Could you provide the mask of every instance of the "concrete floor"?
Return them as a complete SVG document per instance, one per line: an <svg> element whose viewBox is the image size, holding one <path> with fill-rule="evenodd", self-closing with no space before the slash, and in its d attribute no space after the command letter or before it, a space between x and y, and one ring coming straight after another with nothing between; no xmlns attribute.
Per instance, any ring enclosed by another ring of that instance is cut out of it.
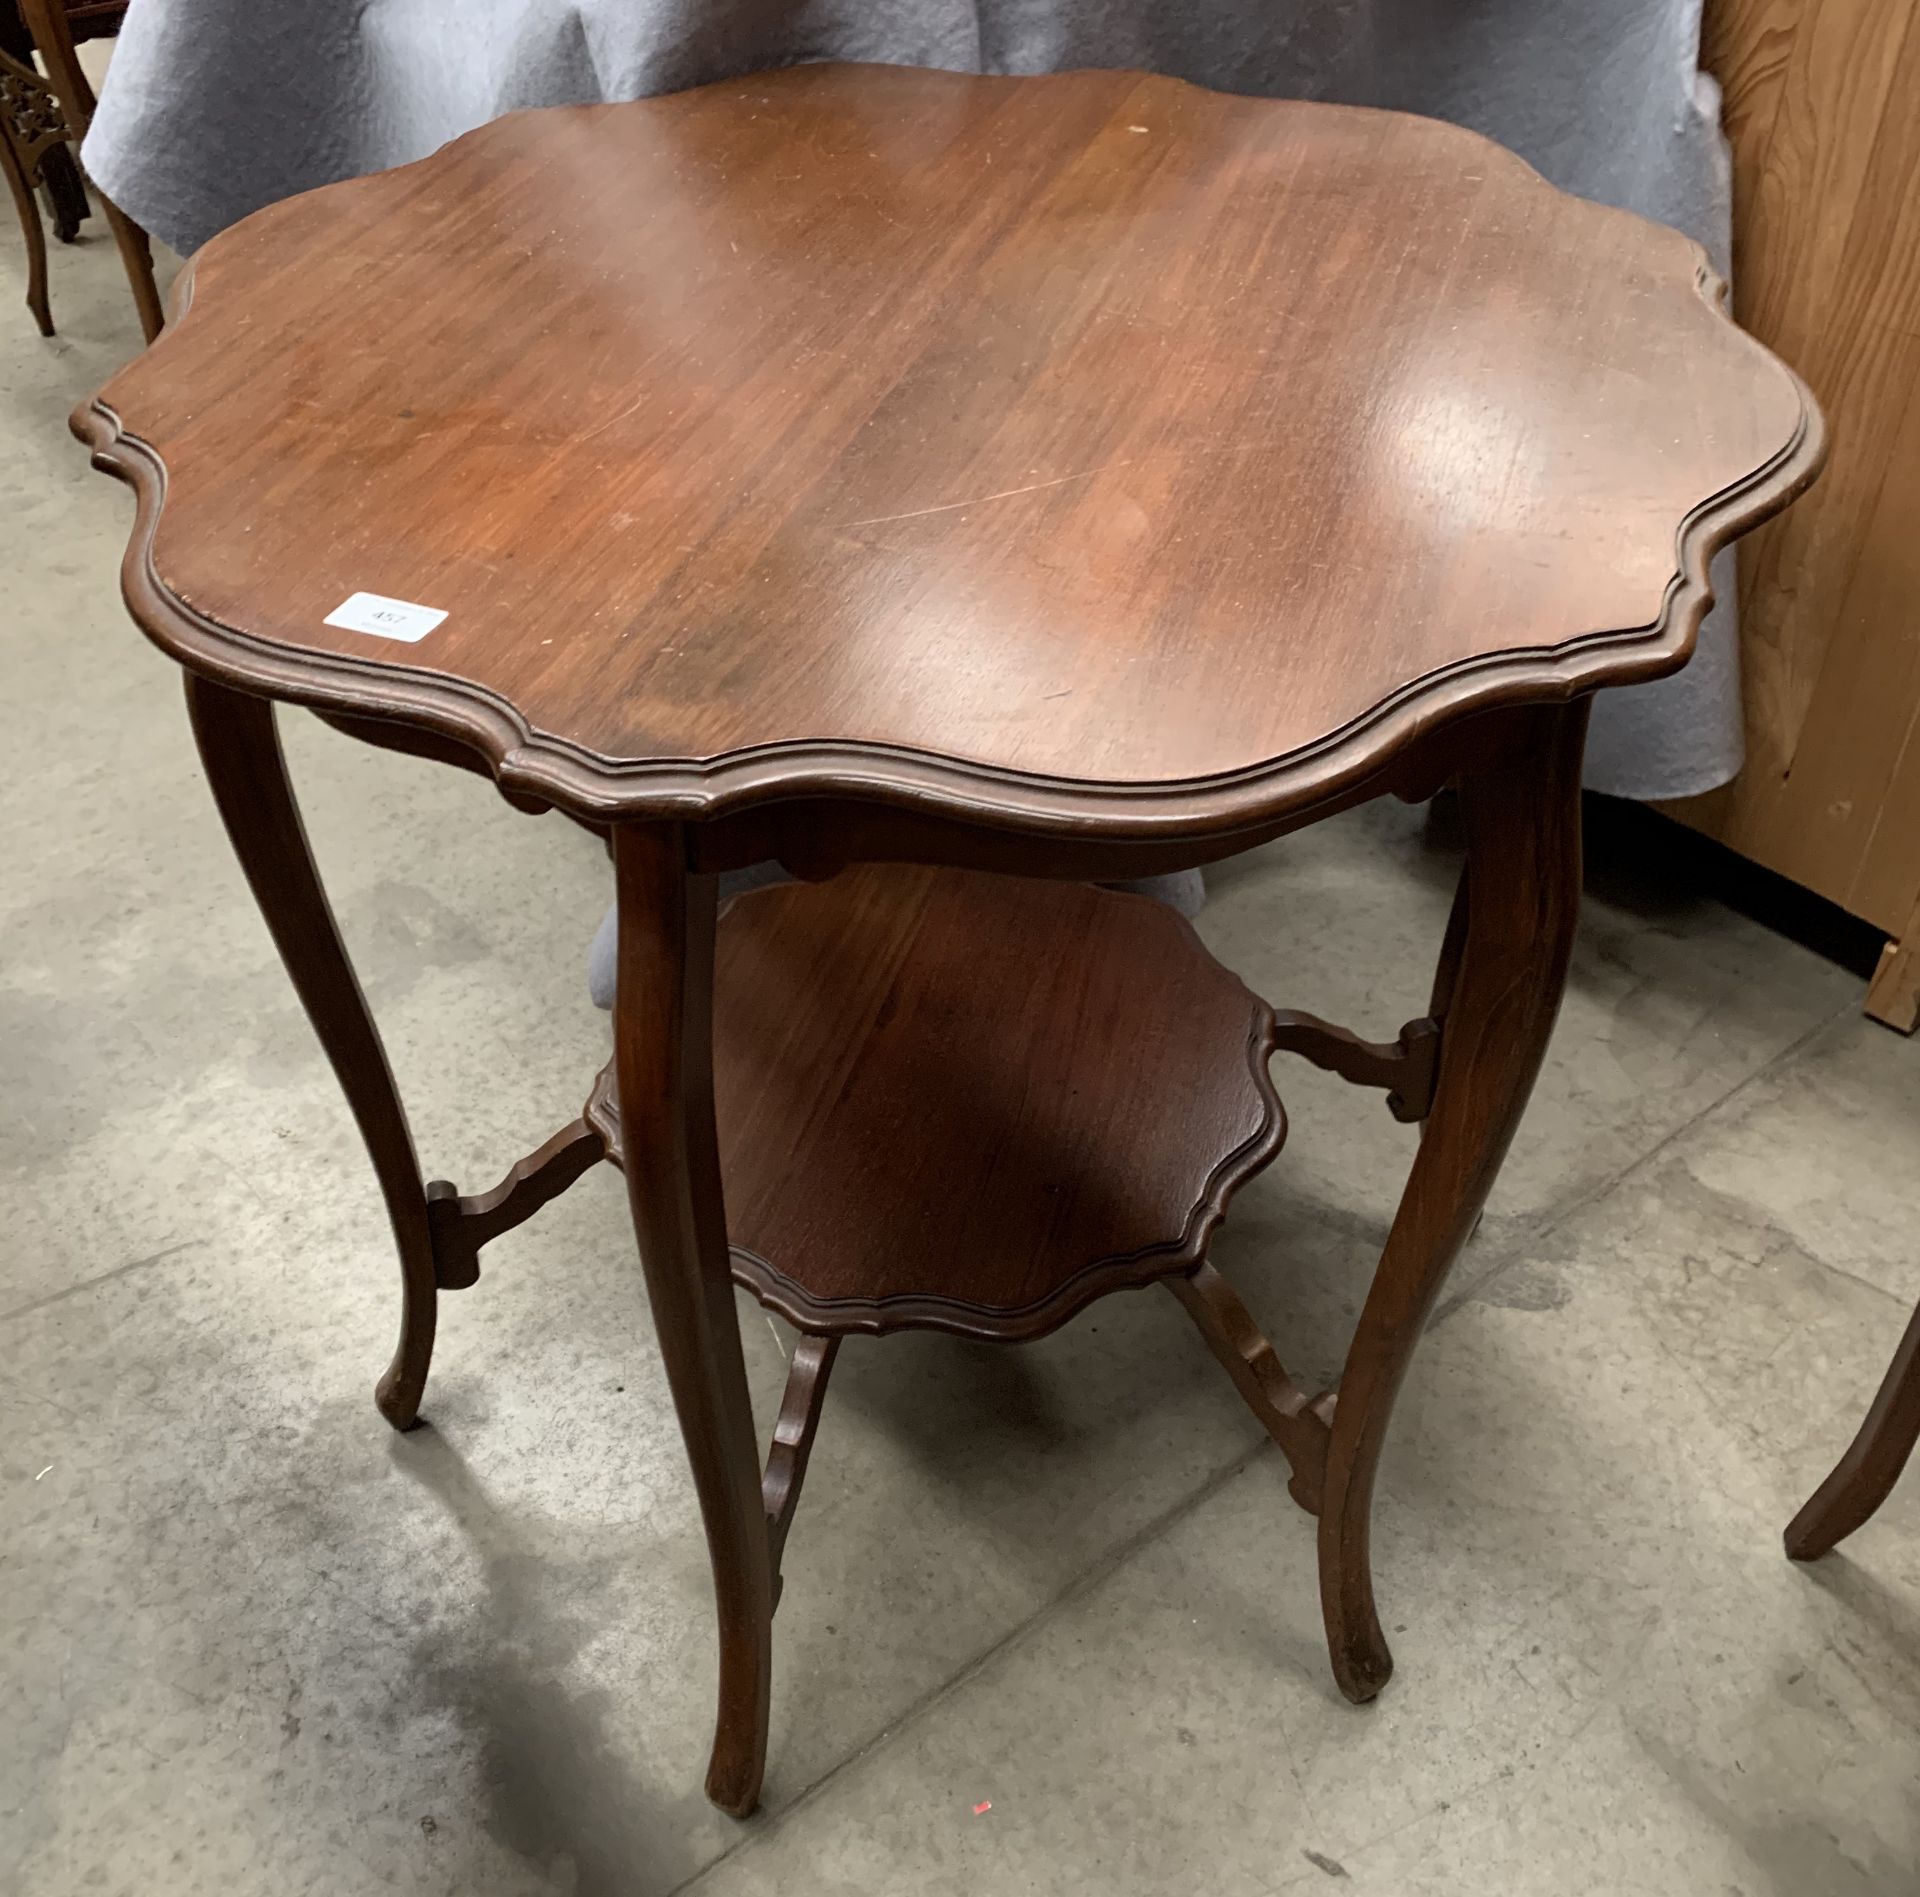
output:
<svg viewBox="0 0 1920 1897"><path fill-rule="evenodd" d="M191 754L173 670L124 621L113 580L131 506L67 438L64 415L137 341L110 245L56 254L57 343L32 335L13 241L0 237L0 563L11 768L1 809L0 1114L0 1889L26 1897L89 1893L874 1893L1479 1892L1850 1897L1920 1890L1920 1481L1819 1568L1790 1567L1779 1530L1851 1432L1920 1286L1920 1049L1860 1020L1858 978L1630 862L1600 865L1559 1037L1492 1208L1403 1396L1377 1511L1377 1573L1400 1672L1365 1712L1333 1693L1320 1640L1309 1524L1288 1502L1278 1459L1167 1298L1119 1297L1039 1346L997 1351L926 1336L847 1346L787 1563L765 1815L736 1826L700 1797L713 1664L705 1558L615 1176L604 1170L489 1254L481 1286L447 1301L426 1430L395 1438L370 1405L397 1314L387 1231L351 1125L227 853ZM608 893L605 859L566 825L516 816L477 779L364 750L291 716L287 737L316 840L432 1169L477 1187L577 1109L607 1033L583 1001L582 951ZM1386 1033L1421 1003L1453 864L1397 805L1359 813L1221 870L1204 930L1266 993ZM1290 1147L1237 1206L1215 1254L1304 1374L1333 1371L1412 1145L1374 1098L1289 1066ZM769 1415L789 1339L743 1309L756 1400Z"/></svg>

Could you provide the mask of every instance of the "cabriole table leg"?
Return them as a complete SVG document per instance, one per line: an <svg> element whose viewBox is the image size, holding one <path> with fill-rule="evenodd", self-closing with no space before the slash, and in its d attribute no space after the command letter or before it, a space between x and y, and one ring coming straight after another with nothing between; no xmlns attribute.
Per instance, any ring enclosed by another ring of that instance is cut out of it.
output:
<svg viewBox="0 0 1920 1897"><path fill-rule="evenodd" d="M1376 1471L1395 1397L1438 1290L1479 1215L1530 1093L1560 1004L1578 917L1581 875L1579 781L1588 703L1518 714L1505 762L1460 784L1472 896L1459 916L1458 957L1449 979L1433 1107L1338 1384L1319 1526L1321 1593L1333 1668L1343 1694L1358 1703L1374 1698L1391 1674L1392 1660L1375 1609L1370 1562L1370 1511Z"/></svg>
<svg viewBox="0 0 1920 1897"><path fill-rule="evenodd" d="M404 1431L417 1420L434 1342L437 1296L432 1237L425 1194L408 1124L377 1032L327 901L290 783L270 703L188 673L186 697L200 756L225 828L284 964L350 1105L377 1174L399 1251L403 1286L402 1327L394 1358L376 1387L376 1404L391 1425Z"/></svg>
<svg viewBox="0 0 1920 1897"><path fill-rule="evenodd" d="M736 1315L714 1116L712 1009L717 878L688 869L683 832L672 826L624 825L613 832L620 923L615 1021L615 1060L629 1198L658 1340L702 1508L716 1592L721 1647L717 1723L707 1782L707 1794L721 1809L743 1817L758 1803L767 1741L773 1599L772 1556L758 1447Z"/></svg>
<svg viewBox="0 0 1920 1897"><path fill-rule="evenodd" d="M1916 1309L1871 1407L1851 1445L1785 1531L1786 1552L1795 1560L1815 1560L1865 1523L1890 1494L1920 1438L1920 1307Z"/></svg>

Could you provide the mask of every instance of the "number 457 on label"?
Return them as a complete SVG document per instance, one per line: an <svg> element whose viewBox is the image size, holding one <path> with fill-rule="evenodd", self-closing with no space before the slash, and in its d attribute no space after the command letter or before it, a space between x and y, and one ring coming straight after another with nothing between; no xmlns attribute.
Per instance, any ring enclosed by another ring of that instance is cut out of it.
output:
<svg viewBox="0 0 1920 1897"><path fill-rule="evenodd" d="M347 630L409 642L417 642L441 624L448 616L446 611L366 592L356 592L325 618L325 624Z"/></svg>

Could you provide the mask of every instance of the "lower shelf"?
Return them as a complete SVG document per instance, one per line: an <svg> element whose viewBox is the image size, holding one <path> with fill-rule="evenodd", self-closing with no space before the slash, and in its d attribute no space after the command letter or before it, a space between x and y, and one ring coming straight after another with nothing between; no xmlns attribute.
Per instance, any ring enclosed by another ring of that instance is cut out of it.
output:
<svg viewBox="0 0 1920 1897"><path fill-rule="evenodd" d="M1231 1196L1280 1151L1286 1122L1266 1069L1275 1038L1273 1012L1212 957L1184 917L1146 898L1057 882L882 865L742 896L720 922L714 1010L716 1112L736 1280L801 1330L827 1335L921 1327L998 1340L1038 1337L1107 1292L1194 1269ZM587 1115L617 1163L622 1157L612 1067L598 1079Z"/></svg>

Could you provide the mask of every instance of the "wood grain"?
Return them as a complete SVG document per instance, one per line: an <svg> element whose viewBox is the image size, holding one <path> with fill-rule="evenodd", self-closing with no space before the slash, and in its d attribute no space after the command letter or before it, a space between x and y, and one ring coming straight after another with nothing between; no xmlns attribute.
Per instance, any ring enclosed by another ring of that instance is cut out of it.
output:
<svg viewBox="0 0 1920 1897"><path fill-rule="evenodd" d="M1285 1138L1285 1118L1265 1070L1272 1043L1272 1011L1209 955L1186 919L1150 899L1076 885L914 868L868 867L821 885L769 888L733 902L720 928L715 981L715 1105L735 1280L800 1329L823 1334L925 1328L1000 1340L1032 1338L1056 1327L1101 1295L1193 1269L1233 1193L1272 1160ZM625 1149L617 1099L600 1087L588 1114L618 1162Z"/></svg>
<svg viewBox="0 0 1920 1897"><path fill-rule="evenodd" d="M1838 451L1817 496L1759 534L1743 552L1741 587L1748 763L1733 787L1673 808L1700 829L1898 936L1920 896L1920 642L1914 635L1914 602L1920 590L1920 232L1920 2L1902 0L1709 0L1704 55L1725 86L1727 131L1735 153L1735 303L1741 320L1799 368L1834 421Z"/></svg>
<svg viewBox="0 0 1920 1897"><path fill-rule="evenodd" d="M1697 249L1672 232L1556 193L1509 153L1454 127L1390 114L1214 95L1173 80L1094 72L1021 80L816 65L634 104L510 115L418 165L270 207L201 252L189 317L75 419L108 465L144 486L150 530L128 567L135 615L180 658L308 702L432 726L485 752L506 784L606 816L711 815L725 800L846 789L884 752L892 795L1009 804L994 780L1100 786L1103 809L1193 786L1180 815L1257 785L1266 802L1407 734L1420 717L1670 671L1689 651L1710 545L1786 500L1818 462L1818 426L1791 374L1722 319ZM363 588L448 612L418 646L326 627L325 615Z"/></svg>

